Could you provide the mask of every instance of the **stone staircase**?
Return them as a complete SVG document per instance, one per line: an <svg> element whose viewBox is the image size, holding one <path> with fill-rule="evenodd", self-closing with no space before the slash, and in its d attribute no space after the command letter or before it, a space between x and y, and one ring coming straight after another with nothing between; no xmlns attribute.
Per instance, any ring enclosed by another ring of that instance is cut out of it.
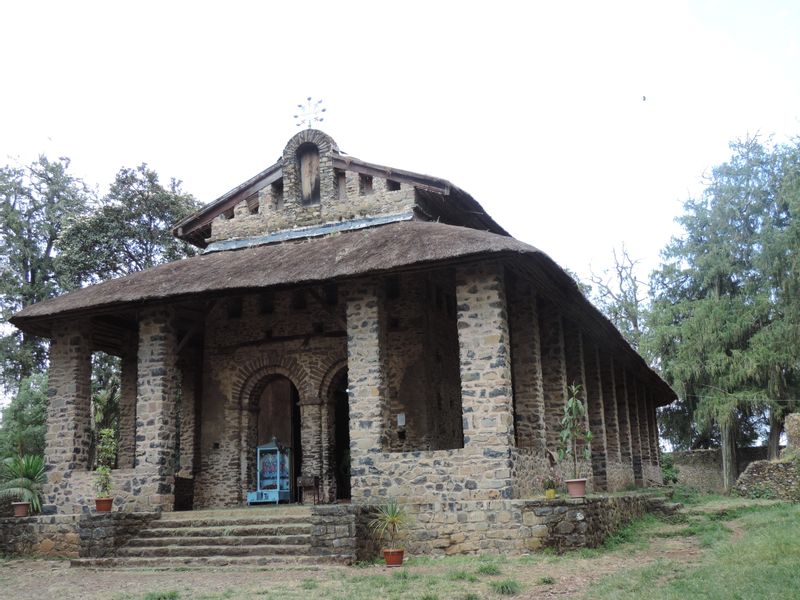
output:
<svg viewBox="0 0 800 600"><path fill-rule="evenodd" d="M676 514L684 506L682 503L668 502L666 497L654 496L647 499L648 511L652 513L657 513L666 516Z"/></svg>
<svg viewBox="0 0 800 600"><path fill-rule="evenodd" d="M70 562L74 566L146 568L159 568L225 566L254 566L278 563L312 563L335 561L337 557L313 555L311 547L311 512L308 506L262 506L239 509L208 510L165 513L118 549L113 557L76 559Z"/></svg>

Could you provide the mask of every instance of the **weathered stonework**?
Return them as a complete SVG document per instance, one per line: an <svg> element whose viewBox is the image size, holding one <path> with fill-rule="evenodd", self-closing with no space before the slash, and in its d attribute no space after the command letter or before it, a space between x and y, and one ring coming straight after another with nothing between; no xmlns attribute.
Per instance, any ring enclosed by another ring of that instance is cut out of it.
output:
<svg viewBox="0 0 800 600"><path fill-rule="evenodd" d="M604 403L600 368L599 353L597 347L591 340L585 339L583 345L583 359L585 370L585 379L587 403L587 414L592 435L591 450L592 471L594 480L594 490L599 491L608 490L607 468L608 460L606 448L606 435Z"/></svg>
<svg viewBox="0 0 800 600"><path fill-rule="evenodd" d="M6 518L0 519L0 554L7 556L37 556L45 558L77 558L80 554L80 537L78 531L79 515L43 515L24 518Z"/></svg>
<svg viewBox="0 0 800 600"><path fill-rule="evenodd" d="M561 316L556 307L550 302L542 301L539 305L539 320L545 413L547 447L553 452L557 449L559 441L560 421L563 416L567 390L566 370L564 355L564 342Z"/></svg>

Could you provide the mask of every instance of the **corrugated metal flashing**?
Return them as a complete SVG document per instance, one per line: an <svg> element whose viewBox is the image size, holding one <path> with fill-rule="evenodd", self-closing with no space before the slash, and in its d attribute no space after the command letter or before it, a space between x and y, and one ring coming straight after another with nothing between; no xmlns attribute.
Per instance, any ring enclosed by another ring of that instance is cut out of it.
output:
<svg viewBox="0 0 800 600"><path fill-rule="evenodd" d="M384 215L321 225L282 231L262 236L213 242L204 250L203 254L221 251L239 249L281 242L321 236L333 233L351 231L398 222L411 220L415 214L411 211L389 215Z"/></svg>

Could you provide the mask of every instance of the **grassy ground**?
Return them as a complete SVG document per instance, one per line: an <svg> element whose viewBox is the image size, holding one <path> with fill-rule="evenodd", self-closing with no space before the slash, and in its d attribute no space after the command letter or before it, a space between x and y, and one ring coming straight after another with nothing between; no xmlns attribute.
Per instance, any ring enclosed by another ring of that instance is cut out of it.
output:
<svg viewBox="0 0 800 600"><path fill-rule="evenodd" d="M0 563L0 587L9 598L99 598L119 600L324 599L360 600L364 599L469 600L507 598L671 599L698 598L800 598L800 506L766 501L685 495L686 508L679 514L667 519L650 515L635 522L609 539L603 548L582 550L557 556L548 552L519 557L490 556L434 558L412 557L402 569L389 570L377 564L354 567L299 567L240 570L98 570L70 569L65 562L16 560Z"/></svg>

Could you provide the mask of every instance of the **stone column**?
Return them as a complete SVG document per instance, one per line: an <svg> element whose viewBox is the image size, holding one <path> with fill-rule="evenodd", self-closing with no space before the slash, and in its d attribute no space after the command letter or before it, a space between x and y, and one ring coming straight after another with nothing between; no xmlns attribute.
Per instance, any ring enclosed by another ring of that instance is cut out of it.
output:
<svg viewBox="0 0 800 600"><path fill-rule="evenodd" d="M640 382L638 387L639 393L639 401L637 407L640 434L640 438L642 458L643 465L651 465L650 451L651 445L651 438L650 425L647 410L647 391L644 383Z"/></svg>
<svg viewBox="0 0 800 600"><path fill-rule="evenodd" d="M44 488L44 503L58 505L60 509L70 510L63 506L70 498L71 471L85 471L90 467L88 461L91 438L90 416L91 376L91 362L90 333L87 323L73 322L54 325L50 352L48 390L47 427L44 453L47 482Z"/></svg>
<svg viewBox="0 0 800 600"><path fill-rule="evenodd" d="M544 415L544 401L540 352L540 342L537 303L535 294L529 285L519 283L509 293L509 323L511 339L516 441L518 447L531 449L536 456L544 457L546 446Z"/></svg>
<svg viewBox="0 0 800 600"><path fill-rule="evenodd" d="M555 452L559 444L560 421L563 416L567 390L566 371L564 353L564 342L561 316L557 309L552 303L542 300L539 305L541 354L545 408L546 437L548 449Z"/></svg>
<svg viewBox="0 0 800 600"><path fill-rule="evenodd" d="M656 415L656 398L651 391L648 395L648 412L647 412L651 427L652 434L651 441L651 460L652 464L660 469L660 449L658 425Z"/></svg>
<svg viewBox="0 0 800 600"><path fill-rule="evenodd" d="M635 485L642 487L643 483L642 459L640 429L638 417L639 390L637 381L631 373L626 371L628 415L628 421L630 430L631 450L631 454Z"/></svg>
<svg viewBox="0 0 800 600"><path fill-rule="evenodd" d="M180 430L180 469L179 476L184 477L192 477L198 467L195 463L196 453L196 436L197 419L196 410L199 379L196 367L196 357L192 357L188 360L182 362L180 371L181 385Z"/></svg>
<svg viewBox="0 0 800 600"><path fill-rule="evenodd" d="M372 456L382 452L387 415L386 370L385 317L380 285L376 282L361 281L353 284L348 294L346 310L348 341L348 381L349 397L351 481L352 498L354 502L363 501L371 495L371 488L380 485L380 473L375 472Z"/></svg>
<svg viewBox="0 0 800 600"><path fill-rule="evenodd" d="M300 401L301 438L302 454L302 475L322 477L322 447L321 430L322 408L319 398L310 398Z"/></svg>
<svg viewBox="0 0 800 600"><path fill-rule="evenodd" d="M485 450L491 447L505 449L514 446L514 433L511 362L504 282L502 270L498 264L483 264L458 268L456 274L456 294L458 310L458 327L464 436L464 448L475 447Z"/></svg>
<svg viewBox="0 0 800 600"><path fill-rule="evenodd" d="M119 468L133 468L135 453L136 417L137 391L138 379L137 371L138 367L138 358L136 352L136 342L132 341L133 350L123 355L121 359L121 389L119 405L119 439L117 463Z"/></svg>
<svg viewBox="0 0 800 600"><path fill-rule="evenodd" d="M615 391L619 440L620 461L618 465L617 485L616 489L623 489L635 483L631 447L631 435L628 405L629 401L629 389L625 370L620 361L615 361L614 368Z"/></svg>
<svg viewBox="0 0 800 600"><path fill-rule="evenodd" d="M578 396L586 411L583 424L584 430L590 430L587 399L587 393L583 355L583 339L581 333L575 324L566 319L562 319L563 329L566 379L568 386L579 386ZM582 442L578 444L579 476L589 478L589 485L587 489L592 490L593 475L591 471L591 463L586 461L583 457L586 444Z"/></svg>
<svg viewBox="0 0 800 600"><path fill-rule="evenodd" d="M335 405L328 400L320 404L321 440L321 454L322 468L321 484L323 501L328 502L335 502L337 493L336 486L336 480L332 458L334 456L335 428Z"/></svg>
<svg viewBox="0 0 800 600"><path fill-rule="evenodd" d="M600 372L600 364L599 353L595 344L584 336L583 351L589 423L593 438L591 444L592 469L595 491L603 491L607 489L607 468L606 435L604 413L604 398L602 392L602 384Z"/></svg>
<svg viewBox="0 0 800 600"><path fill-rule="evenodd" d="M135 466L137 474L148 479L142 488L142 494L147 495L149 508L153 509L172 510L174 503L174 473L176 438L176 336L173 323L174 315L171 308L158 307L144 310L140 313L138 363L138 383Z"/></svg>
<svg viewBox="0 0 800 600"><path fill-rule="evenodd" d="M604 405L604 418L608 460L616 464L621 462L620 444L620 432L617 407L619 392L614 359L611 355L604 351L598 349L598 357Z"/></svg>

